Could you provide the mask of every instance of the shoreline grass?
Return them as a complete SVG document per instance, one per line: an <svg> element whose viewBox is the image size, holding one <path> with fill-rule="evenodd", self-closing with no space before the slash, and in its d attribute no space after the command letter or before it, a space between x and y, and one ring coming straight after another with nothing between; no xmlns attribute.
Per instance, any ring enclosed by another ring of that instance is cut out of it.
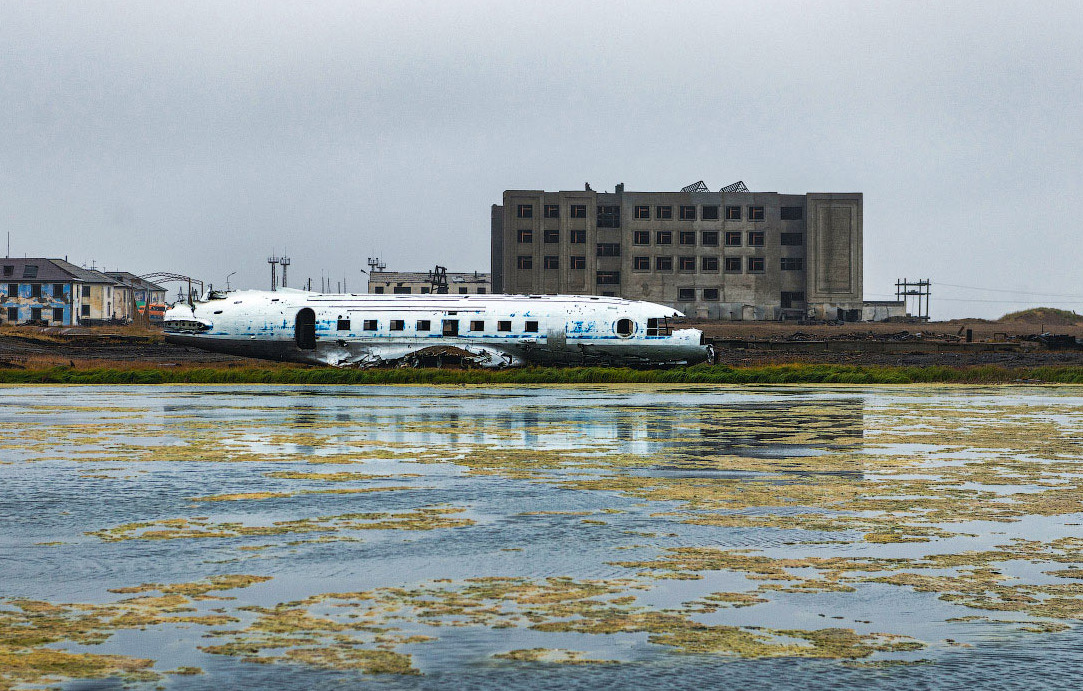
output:
<svg viewBox="0 0 1083 691"><path fill-rule="evenodd" d="M345 369L283 366L134 368L76 368L61 366L30 369L0 369L0 384L331 384L348 385L371 384L585 384L608 383L713 384L901 384L934 383L987 384L1039 383L1083 384L1083 366L1004 367L987 365L966 367L803 364L785 364L741 367L700 365L667 369L638 369L598 367L529 367L505 370L408 368L398 369Z"/></svg>

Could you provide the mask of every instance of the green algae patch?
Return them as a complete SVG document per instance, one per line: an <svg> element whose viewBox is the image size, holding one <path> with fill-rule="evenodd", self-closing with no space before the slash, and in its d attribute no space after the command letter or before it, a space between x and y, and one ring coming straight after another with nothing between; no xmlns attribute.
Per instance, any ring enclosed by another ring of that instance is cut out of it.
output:
<svg viewBox="0 0 1083 691"><path fill-rule="evenodd" d="M619 664L620 661L596 659L585 657L586 653L579 651L560 649L538 648L520 649L492 655L493 658L518 662L527 662L553 664L574 665Z"/></svg>

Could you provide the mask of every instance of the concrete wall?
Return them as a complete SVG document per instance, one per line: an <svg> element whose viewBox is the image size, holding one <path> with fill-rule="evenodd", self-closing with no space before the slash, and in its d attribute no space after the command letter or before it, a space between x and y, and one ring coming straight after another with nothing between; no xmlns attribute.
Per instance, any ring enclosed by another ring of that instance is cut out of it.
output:
<svg viewBox="0 0 1083 691"><path fill-rule="evenodd" d="M669 305L695 317L731 319L776 319L784 312L784 293L788 299L788 313L836 316L839 307L861 313L861 194L807 194L691 192L625 192L618 186L617 192L505 190L502 206L494 206L491 224L494 288L507 293L611 294ZM619 207L620 228L610 228L599 222L598 207ZM619 256L599 256L599 245L619 247ZM586 208L584 218L571 217L573 204ZM619 283L599 283L599 274L619 277ZM546 205L557 207L557 218L546 218ZM800 239L796 244L782 245L782 234ZM750 234L762 234L763 245L752 244ZM690 218L681 218L681 207L694 208ZM659 206L671 209L669 219L658 213ZM660 242L659 233L669 232L669 243ZM726 245L727 233L732 233L737 243ZM739 267L727 271L727 258ZM727 206L737 210L727 219ZM711 243L709 234L717 234L717 243ZM794 218L783 219L783 209ZM692 268L682 267L682 257Z"/></svg>

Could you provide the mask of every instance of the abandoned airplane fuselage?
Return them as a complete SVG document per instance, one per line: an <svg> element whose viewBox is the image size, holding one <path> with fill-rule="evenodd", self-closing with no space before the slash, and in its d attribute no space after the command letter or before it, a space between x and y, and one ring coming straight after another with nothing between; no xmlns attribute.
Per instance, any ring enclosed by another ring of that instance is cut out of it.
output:
<svg viewBox="0 0 1083 691"><path fill-rule="evenodd" d="M563 364L677 365L701 362L709 357L709 346L702 344L702 333L695 329L670 330L668 320L683 315L666 306L611 297L582 296L464 295L332 295L285 290L213 294L211 299L190 305L179 303L166 312L164 323L166 341L212 351L275 360L339 366L374 366L397 363L416 364L449 355L475 365L491 367L518 366L528 363Z"/></svg>

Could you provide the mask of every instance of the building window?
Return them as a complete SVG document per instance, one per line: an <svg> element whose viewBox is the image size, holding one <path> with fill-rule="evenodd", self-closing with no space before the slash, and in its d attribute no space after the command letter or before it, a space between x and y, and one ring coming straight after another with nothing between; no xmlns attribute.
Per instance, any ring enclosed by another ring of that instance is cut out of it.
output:
<svg viewBox="0 0 1083 691"><path fill-rule="evenodd" d="M369 320L363 320L363 330L368 331L378 331L378 320L371 319Z"/></svg>
<svg viewBox="0 0 1083 691"><path fill-rule="evenodd" d="M696 241L696 233L693 231L681 231L679 234L679 243L682 245L695 245Z"/></svg>
<svg viewBox="0 0 1083 691"><path fill-rule="evenodd" d="M532 256L517 256L517 269L524 270L528 270L532 269Z"/></svg>
<svg viewBox="0 0 1083 691"><path fill-rule="evenodd" d="M82 297L86 298L90 298L91 290L89 285L86 285L82 286Z"/></svg>
<svg viewBox="0 0 1083 691"><path fill-rule="evenodd" d="M781 258L781 270L803 270L804 268L802 258L785 258Z"/></svg>
<svg viewBox="0 0 1083 691"><path fill-rule="evenodd" d="M42 321L42 308L37 307L33 307L31 310L31 315L30 319L34 322L38 322Z"/></svg>
<svg viewBox="0 0 1083 691"><path fill-rule="evenodd" d="M390 320L389 325L389 331L404 331L405 327L405 320Z"/></svg>
<svg viewBox="0 0 1083 691"><path fill-rule="evenodd" d="M418 320L415 327L417 332L427 332L431 330L431 320Z"/></svg>
<svg viewBox="0 0 1083 691"><path fill-rule="evenodd" d="M650 261L649 257L645 256L637 256L633 258L633 270L650 270Z"/></svg>
<svg viewBox="0 0 1083 691"><path fill-rule="evenodd" d="M533 206L526 204L521 204L517 206L517 218L525 219L529 219L533 217Z"/></svg>
<svg viewBox="0 0 1083 691"><path fill-rule="evenodd" d="M799 206L783 206L781 209L781 220L803 220L803 207Z"/></svg>
<svg viewBox="0 0 1083 691"><path fill-rule="evenodd" d="M420 293L423 294L428 294L432 291L430 286L422 286L420 289Z"/></svg>
<svg viewBox="0 0 1083 691"><path fill-rule="evenodd" d="M375 294L384 294L385 290L386 289L382 286L375 286L373 290L374 295Z"/></svg>
<svg viewBox="0 0 1083 691"><path fill-rule="evenodd" d="M64 322L64 310L61 308L53 308L52 313L52 321L57 322Z"/></svg>
<svg viewBox="0 0 1083 691"><path fill-rule="evenodd" d="M339 317L337 320L337 331L349 331L351 328L351 319Z"/></svg>
<svg viewBox="0 0 1083 691"><path fill-rule="evenodd" d="M696 220L696 206L681 205L679 209L679 216L680 220Z"/></svg>
<svg viewBox="0 0 1083 691"><path fill-rule="evenodd" d="M42 297L42 288L41 284L30 284L30 298L38 298Z"/></svg>
<svg viewBox="0 0 1083 691"><path fill-rule="evenodd" d="M786 246L799 246L803 244L803 233L792 233L794 232L786 233L785 232L780 234L781 245Z"/></svg>
<svg viewBox="0 0 1083 691"><path fill-rule="evenodd" d="M741 246L741 238L742 234L738 231L727 231L725 234L725 245L730 247Z"/></svg>
<svg viewBox="0 0 1083 691"><path fill-rule="evenodd" d="M548 230L543 230L543 242L548 244L559 243L559 230L553 229Z"/></svg>
<svg viewBox="0 0 1083 691"><path fill-rule="evenodd" d="M23 278L36 278L38 273L38 265L24 265Z"/></svg>
<svg viewBox="0 0 1083 691"><path fill-rule="evenodd" d="M14 275L14 265L3 265L3 276L9 277Z"/></svg>
<svg viewBox="0 0 1083 691"><path fill-rule="evenodd" d="M14 322L18 322L18 307L8 307L7 310L7 321Z"/></svg>
<svg viewBox="0 0 1083 691"><path fill-rule="evenodd" d="M633 243L637 245L648 245L650 242L650 231L633 231Z"/></svg>
<svg viewBox="0 0 1083 691"><path fill-rule="evenodd" d="M678 300L687 302L688 301L695 301L695 288L678 288Z"/></svg>
<svg viewBox="0 0 1083 691"><path fill-rule="evenodd" d="M763 206L748 206L748 220L753 221L761 221L765 219L765 211Z"/></svg>
<svg viewBox="0 0 1083 691"><path fill-rule="evenodd" d="M545 204L543 210L544 218L550 219L554 219L559 218L559 204Z"/></svg>
<svg viewBox="0 0 1083 691"><path fill-rule="evenodd" d="M7 287L7 295L10 297L18 297L18 284L14 283L10 283Z"/></svg>
<svg viewBox="0 0 1083 691"><path fill-rule="evenodd" d="M620 284L620 271L600 271L597 273L596 280L597 284L603 285Z"/></svg>
<svg viewBox="0 0 1083 691"><path fill-rule="evenodd" d="M90 317L91 312L90 311L90 305L81 305L81 317Z"/></svg>
<svg viewBox="0 0 1083 691"><path fill-rule="evenodd" d="M765 234L761 231L752 231L748 233L748 246L764 246L765 242Z"/></svg>
<svg viewBox="0 0 1083 691"><path fill-rule="evenodd" d="M719 290L716 288L709 288L703 290L703 300L708 301L715 301L719 300Z"/></svg>
<svg viewBox="0 0 1083 691"><path fill-rule="evenodd" d="M790 292L784 291L781 294L781 308L792 308L802 306L796 303L805 303L805 295L803 291L794 291Z"/></svg>
<svg viewBox="0 0 1083 691"><path fill-rule="evenodd" d="M741 206L725 206L725 220L741 220L742 217L741 212Z"/></svg>
<svg viewBox="0 0 1083 691"><path fill-rule="evenodd" d="M724 271L730 273L739 273L741 270L741 257L726 257L724 261Z"/></svg>
<svg viewBox="0 0 1083 691"><path fill-rule="evenodd" d="M673 267L673 258L668 256L660 256L656 258L656 263L655 261L656 270L665 271L671 271Z"/></svg>
<svg viewBox="0 0 1083 691"><path fill-rule="evenodd" d="M598 206L596 224L598 228L621 228L620 206L610 205L612 206Z"/></svg>
<svg viewBox="0 0 1083 691"><path fill-rule="evenodd" d="M559 269L559 256L545 256L543 259L543 267L550 270Z"/></svg>
<svg viewBox="0 0 1083 691"><path fill-rule="evenodd" d="M586 205L570 205L570 218L581 218L585 219L587 217L586 210Z"/></svg>
<svg viewBox="0 0 1083 691"><path fill-rule="evenodd" d="M701 245L712 247L718 246L719 242L719 235L718 231L704 231L701 236Z"/></svg>
<svg viewBox="0 0 1083 691"><path fill-rule="evenodd" d="M576 256L569 256L570 264L570 269L577 270L582 270L586 268L586 257L582 255Z"/></svg>
<svg viewBox="0 0 1083 691"><path fill-rule="evenodd" d="M702 220L719 220L719 206L702 206Z"/></svg>
<svg viewBox="0 0 1083 691"><path fill-rule="evenodd" d="M655 209L656 219L672 219L672 206L656 206Z"/></svg>
<svg viewBox="0 0 1083 691"><path fill-rule="evenodd" d="M717 272L719 268L719 261L718 257L702 257L702 264L701 262L702 271L707 272Z"/></svg>
<svg viewBox="0 0 1083 691"><path fill-rule="evenodd" d="M458 294L468 294L468 288L466 287L459 287L458 290Z"/></svg>
<svg viewBox="0 0 1083 691"><path fill-rule="evenodd" d="M586 231L582 229L578 230L571 230L569 233L569 242L572 244L586 244Z"/></svg>
<svg viewBox="0 0 1083 691"><path fill-rule="evenodd" d="M597 256L601 257L614 256L620 256L620 243L598 243L596 248Z"/></svg>
<svg viewBox="0 0 1083 691"><path fill-rule="evenodd" d="M691 256L681 256L678 260L678 267L680 271L695 271L696 263L696 258Z"/></svg>
<svg viewBox="0 0 1083 691"><path fill-rule="evenodd" d="M672 231L656 231L656 244L663 245L667 245L672 244Z"/></svg>
<svg viewBox="0 0 1083 691"><path fill-rule="evenodd" d="M412 286L396 286L392 288L394 294L412 294ZM381 287L380 292L383 292Z"/></svg>
<svg viewBox="0 0 1083 691"><path fill-rule="evenodd" d="M748 257L747 260L748 272L764 272L765 262L763 257Z"/></svg>
<svg viewBox="0 0 1083 691"><path fill-rule="evenodd" d="M518 242L521 243L532 243L533 239L533 231L530 229L520 229L517 234Z"/></svg>
<svg viewBox="0 0 1083 691"><path fill-rule="evenodd" d="M477 294L486 294L487 292L487 288L479 286L476 291Z"/></svg>
<svg viewBox="0 0 1083 691"><path fill-rule="evenodd" d="M65 288L63 284L54 284L52 288L52 295L55 297L63 297L65 292L64 288Z"/></svg>
<svg viewBox="0 0 1083 691"><path fill-rule="evenodd" d="M503 320L498 322L497 332L510 332L512 329L512 322L509 320Z"/></svg>
<svg viewBox="0 0 1083 691"><path fill-rule="evenodd" d="M475 332L481 332L485 330L485 325L484 320L472 320L470 323L470 331Z"/></svg>
<svg viewBox="0 0 1083 691"><path fill-rule="evenodd" d="M634 211L634 218L639 219L650 219L650 209L649 205L636 205Z"/></svg>

